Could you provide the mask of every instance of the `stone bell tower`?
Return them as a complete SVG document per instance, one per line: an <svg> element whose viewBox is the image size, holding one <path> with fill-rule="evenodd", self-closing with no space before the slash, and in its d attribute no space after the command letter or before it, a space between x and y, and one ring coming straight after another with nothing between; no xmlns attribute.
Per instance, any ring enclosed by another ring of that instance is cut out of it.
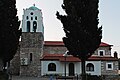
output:
<svg viewBox="0 0 120 80"><path fill-rule="evenodd" d="M20 53L20 64L21 62L20 69L20 75L31 76L40 76L41 70L40 59L43 53L43 49L44 37L44 32L43 19L41 9L37 8L35 5L31 7L26 9L23 9L24 11L22 19L22 34L21 38Z"/></svg>

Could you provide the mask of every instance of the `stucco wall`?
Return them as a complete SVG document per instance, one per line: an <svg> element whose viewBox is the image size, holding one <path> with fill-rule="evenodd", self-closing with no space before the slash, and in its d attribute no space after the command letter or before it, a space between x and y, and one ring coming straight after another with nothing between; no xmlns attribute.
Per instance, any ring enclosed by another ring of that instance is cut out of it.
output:
<svg viewBox="0 0 120 80"><path fill-rule="evenodd" d="M41 61L41 74L42 76L48 74L57 74L61 75L64 74L63 65L65 64L62 64L58 61ZM56 65L56 71L48 71L48 64L50 63L55 63Z"/></svg>
<svg viewBox="0 0 120 80"><path fill-rule="evenodd" d="M31 28L30 26L31 29L30 32L33 32L33 21L36 21L37 23L37 27L36 32L40 32L44 33L43 19L41 10L27 10L29 9L25 10L24 8L24 15L22 17L23 21L22 19L22 32L27 32L27 24L26 26L28 20L29 21L30 21ZM35 20L35 17L37 17L37 20ZM34 15L31 15L31 11L33 14ZM25 18L28 16L28 19ZM30 19L33 18L32 20Z"/></svg>
<svg viewBox="0 0 120 80"><path fill-rule="evenodd" d="M64 62L54 61L41 61L41 74L42 76L48 74L58 74L64 76L65 68ZM101 61L86 61L86 66L88 63L92 63L94 66L94 71L88 72L86 73L90 73L92 75L101 75ZM75 75L80 75L81 73L81 62L66 62L66 76L70 75L69 74L69 64L72 63L74 64L74 69L75 73L74 71ZM50 63L55 63L56 65L56 71L48 71L48 64Z"/></svg>
<svg viewBox="0 0 120 80"><path fill-rule="evenodd" d="M86 73L90 73L92 75L101 75L101 61L86 61L86 66L88 63L92 63L94 66L94 71L86 71Z"/></svg>

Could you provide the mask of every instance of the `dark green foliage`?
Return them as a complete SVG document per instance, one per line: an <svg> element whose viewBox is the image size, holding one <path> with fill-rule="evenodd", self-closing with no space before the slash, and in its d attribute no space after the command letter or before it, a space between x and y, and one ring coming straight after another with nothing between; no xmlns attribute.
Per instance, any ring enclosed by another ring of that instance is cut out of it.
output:
<svg viewBox="0 0 120 80"><path fill-rule="evenodd" d="M87 80L101 80L103 79L99 76L95 75L85 75L87 76Z"/></svg>
<svg viewBox="0 0 120 80"><path fill-rule="evenodd" d="M21 30L19 30L20 22L18 19L18 16L16 16L17 14L16 4L16 0L0 0L0 58L5 62L7 62L11 60L15 54L18 46L19 44L19 39L21 34Z"/></svg>
<svg viewBox="0 0 120 80"><path fill-rule="evenodd" d="M119 57L118 62L119 67L118 67L120 71L120 59Z"/></svg>
<svg viewBox="0 0 120 80"><path fill-rule="evenodd" d="M0 80L8 80L8 74L7 74L4 72L0 71Z"/></svg>
<svg viewBox="0 0 120 80"><path fill-rule="evenodd" d="M67 15L60 15L58 11L56 14L58 19L62 22L64 31L66 33L66 37L63 38L63 41L65 45L69 51L69 55L70 54L77 57L82 58L80 59L85 59L85 60L90 57L99 46L100 42L101 44L102 32L102 27L98 28L98 12L99 14L98 8L98 4L99 0L63 0L63 4L62 7L65 11Z"/></svg>

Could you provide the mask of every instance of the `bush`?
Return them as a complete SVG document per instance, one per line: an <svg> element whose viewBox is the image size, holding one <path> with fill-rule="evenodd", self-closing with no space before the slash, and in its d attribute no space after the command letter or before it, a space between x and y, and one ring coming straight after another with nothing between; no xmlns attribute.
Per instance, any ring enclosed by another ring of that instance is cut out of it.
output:
<svg viewBox="0 0 120 80"><path fill-rule="evenodd" d="M0 71L0 80L8 80L8 75L4 72Z"/></svg>
<svg viewBox="0 0 120 80"><path fill-rule="evenodd" d="M103 79L99 76L95 75L87 75L87 80L101 80Z"/></svg>

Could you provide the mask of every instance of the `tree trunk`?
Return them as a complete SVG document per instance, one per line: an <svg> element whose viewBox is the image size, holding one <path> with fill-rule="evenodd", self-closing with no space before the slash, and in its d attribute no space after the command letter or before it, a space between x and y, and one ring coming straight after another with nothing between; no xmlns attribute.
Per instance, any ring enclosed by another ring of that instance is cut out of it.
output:
<svg viewBox="0 0 120 80"><path fill-rule="evenodd" d="M85 63L85 59L81 59L81 65L82 73L81 77L82 75L82 80L88 80L86 78L86 74Z"/></svg>

